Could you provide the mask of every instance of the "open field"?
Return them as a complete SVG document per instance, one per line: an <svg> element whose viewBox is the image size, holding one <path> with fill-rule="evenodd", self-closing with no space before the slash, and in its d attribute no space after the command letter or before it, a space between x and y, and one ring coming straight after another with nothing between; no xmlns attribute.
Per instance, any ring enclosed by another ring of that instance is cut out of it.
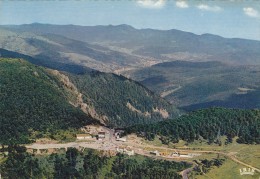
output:
<svg viewBox="0 0 260 179"><path fill-rule="evenodd" d="M142 146L148 145L151 151L153 145L155 150L158 146L158 148L175 148L180 151L182 150L184 151L188 149L192 152L205 151L211 151L217 153L204 153L201 155L194 158L184 160L191 162L195 160L199 160L206 159L211 160L218 157L226 159L222 166L218 167L212 167L209 172L204 175L195 175L195 172L190 174L190 178L203 179L243 179L260 178L260 172L255 172L253 176L249 175L241 175L239 170L245 168L250 168L234 161L237 160L246 164L250 165L259 169L260 167L260 145L253 145L239 144L235 142L236 138L234 139L232 144L225 145L219 146L216 144L208 145L204 140L203 142L197 141L191 144L187 144L184 140L176 144L169 144L169 146L164 145L160 143L160 141L157 136L154 141L147 141L143 139L139 139L142 141ZM226 156L222 154L218 154L217 152L226 154ZM226 140L223 136L222 141ZM180 159L183 160L185 159Z"/></svg>
<svg viewBox="0 0 260 179"><path fill-rule="evenodd" d="M191 177L189 178L204 179L258 179L260 176L260 174L256 172L255 171L254 175L240 175L240 171L238 170L245 168L245 167L232 161L232 160L227 159L222 166L218 167L220 168L216 167L212 168L209 172L204 175L197 175L195 176L191 174Z"/></svg>

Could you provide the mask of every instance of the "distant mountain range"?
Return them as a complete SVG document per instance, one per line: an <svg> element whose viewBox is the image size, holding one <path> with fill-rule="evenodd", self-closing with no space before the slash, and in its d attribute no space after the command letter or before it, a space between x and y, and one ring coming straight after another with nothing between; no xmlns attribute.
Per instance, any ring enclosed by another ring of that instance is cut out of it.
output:
<svg viewBox="0 0 260 179"><path fill-rule="evenodd" d="M221 37L216 35L208 34L199 35L174 29L170 30L136 29L128 25L108 26L86 26L64 25L57 25L39 24L35 24L12 26L5 26L10 30L18 32L30 32L39 35L53 34L60 35L67 38L83 42L102 45L104 47L111 48L116 51L121 51L125 52L129 55L139 55L147 57L155 58L156 61L161 59L166 60L179 60L212 61L221 61L226 63L239 64L260 64L259 58L260 56L260 42L258 41L241 39L230 39ZM132 64L128 61L134 62L128 57L126 64ZM99 61L102 59L95 59Z"/></svg>
<svg viewBox="0 0 260 179"><path fill-rule="evenodd" d="M150 60L143 60L140 56L123 52L119 50L111 49L105 46L101 46L97 44L92 43L92 44L85 42L73 39L63 36L55 34L38 34L33 32L27 31L17 30L16 28L12 28L0 27L0 47L7 50L21 53L33 57L46 64L49 63L71 64L83 66L105 72L109 72L126 67L134 67L143 66Z"/></svg>
<svg viewBox="0 0 260 179"><path fill-rule="evenodd" d="M210 34L197 35L192 33L175 30L136 29L128 25L108 26L92 26L58 25L41 24L35 23L36 24L20 25L0 26L0 52L2 56L11 57L13 53L20 58L24 58L35 64L75 74L83 74L94 70L113 73L120 74L137 81L179 107L186 110L192 110L212 106L221 106L235 108L259 108L260 104L259 91L260 86L259 82L260 76L260 41L241 39L230 39Z"/></svg>

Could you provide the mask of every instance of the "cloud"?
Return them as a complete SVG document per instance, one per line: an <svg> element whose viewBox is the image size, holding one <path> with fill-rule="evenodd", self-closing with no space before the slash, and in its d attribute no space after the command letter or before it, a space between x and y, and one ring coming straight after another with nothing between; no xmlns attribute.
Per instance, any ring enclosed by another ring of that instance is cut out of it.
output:
<svg viewBox="0 0 260 179"><path fill-rule="evenodd" d="M164 7L164 6L166 2L166 0L138 0L137 3L139 5L145 8L159 9L160 8Z"/></svg>
<svg viewBox="0 0 260 179"><path fill-rule="evenodd" d="M205 4L201 4L196 7L201 10L208 11L217 12L222 10L222 8L218 6L209 6Z"/></svg>
<svg viewBox="0 0 260 179"><path fill-rule="evenodd" d="M244 13L248 16L257 18L258 16L259 18L259 14L258 11L254 9L251 7L246 7L244 8L243 9Z"/></svg>
<svg viewBox="0 0 260 179"><path fill-rule="evenodd" d="M185 1L176 1L176 6L180 8L188 8L189 6L187 2Z"/></svg>

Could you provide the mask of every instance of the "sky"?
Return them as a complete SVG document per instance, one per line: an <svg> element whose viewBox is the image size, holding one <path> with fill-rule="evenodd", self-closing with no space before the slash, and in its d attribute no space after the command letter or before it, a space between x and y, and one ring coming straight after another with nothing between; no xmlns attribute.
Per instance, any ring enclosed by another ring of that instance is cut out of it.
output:
<svg viewBox="0 0 260 179"><path fill-rule="evenodd" d="M70 24L87 26L102 25L112 25L127 24L139 29L145 28L160 29L162 30L175 29L191 32L198 34L209 33L231 38L242 38L260 40L260 0L188 0L184 1L166 0L0 0L0 25L40 23L53 24Z"/></svg>

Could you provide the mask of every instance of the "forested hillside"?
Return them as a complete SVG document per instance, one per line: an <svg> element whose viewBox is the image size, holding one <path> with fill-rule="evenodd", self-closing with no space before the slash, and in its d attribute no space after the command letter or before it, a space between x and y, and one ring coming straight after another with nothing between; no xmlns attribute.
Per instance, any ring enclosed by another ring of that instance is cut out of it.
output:
<svg viewBox="0 0 260 179"><path fill-rule="evenodd" d="M65 130L71 128L78 128L84 125L89 124L95 121L80 110L81 109L76 108L69 104L59 86L59 81L54 77L47 73L45 69L33 65L23 60L17 59L6 59L0 58L0 135L0 142L5 144L14 142L17 143L24 143L29 142L30 135L37 134L39 138L44 134L53 135L59 130Z"/></svg>
<svg viewBox="0 0 260 179"><path fill-rule="evenodd" d="M142 123L153 123L153 122L178 116L180 112L165 100L154 94L150 91L141 85L122 76L118 76L113 74L103 73L94 71L83 75L74 75L68 74L71 81L75 84L79 91L83 94L83 98L84 102L94 107L97 113L106 117L107 119L106 124L112 127L124 127Z"/></svg>
<svg viewBox="0 0 260 179"><path fill-rule="evenodd" d="M147 139L152 140L154 139L155 135L159 135L163 143L175 142L175 143L182 139L188 142L192 142L202 137L202 138L207 140L209 144L215 142L221 145L220 137L225 135L227 138L226 144L232 142L232 138L236 136L238 137L237 142L241 143L250 144L260 144L260 110L240 110L236 109L214 108L199 110L180 117L176 119L159 122L154 124L146 125L138 125L127 129L125 133L136 133L143 134Z"/></svg>
<svg viewBox="0 0 260 179"><path fill-rule="evenodd" d="M179 111L166 101L155 95L140 84L121 76L93 71L84 73L84 75L78 75L60 72L33 65L23 60L1 58L0 63L0 130L0 143L9 143L13 141L17 143L24 143L33 138L37 138L46 136L51 137L60 130L76 129L93 122L97 123L101 122L105 125L113 127L124 127L137 124L151 123L165 119L172 118L179 115Z"/></svg>

